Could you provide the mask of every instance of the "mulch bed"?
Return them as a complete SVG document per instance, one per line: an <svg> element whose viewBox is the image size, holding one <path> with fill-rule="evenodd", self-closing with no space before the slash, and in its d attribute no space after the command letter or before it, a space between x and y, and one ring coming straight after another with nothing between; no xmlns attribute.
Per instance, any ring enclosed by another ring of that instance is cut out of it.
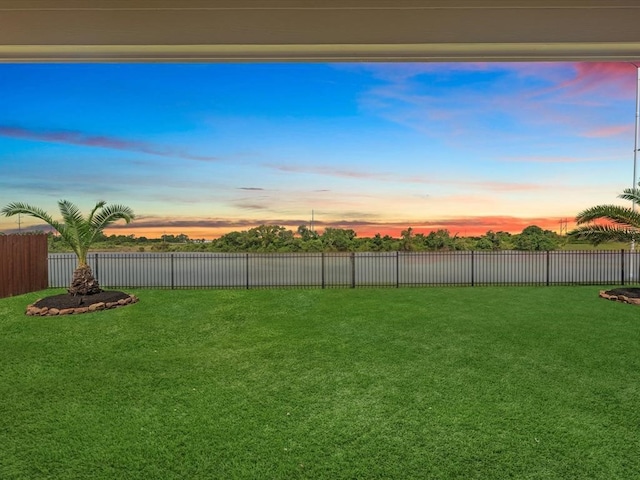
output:
<svg viewBox="0 0 640 480"><path fill-rule="evenodd" d="M630 298L640 298L640 288L635 288L629 287L631 288L618 288L610 290L604 292L610 295L623 295Z"/></svg>
<svg viewBox="0 0 640 480"><path fill-rule="evenodd" d="M640 288L628 287L622 287L605 291L601 291L599 295L601 297L609 300L638 305L640 305Z"/></svg>
<svg viewBox="0 0 640 480"><path fill-rule="evenodd" d="M120 291L103 291L99 293L90 295L77 295L63 294L46 297L37 301L33 304L28 306L26 310L26 314L32 316L49 316L85 313L119 307L139 302L137 297Z"/></svg>

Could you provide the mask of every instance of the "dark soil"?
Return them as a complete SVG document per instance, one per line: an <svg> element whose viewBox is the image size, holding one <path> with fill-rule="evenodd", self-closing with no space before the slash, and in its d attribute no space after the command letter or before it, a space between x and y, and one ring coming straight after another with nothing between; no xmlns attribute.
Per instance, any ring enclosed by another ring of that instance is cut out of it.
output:
<svg viewBox="0 0 640 480"><path fill-rule="evenodd" d="M605 291L605 293L609 295L620 296L624 296L630 298L640 298L640 288L632 288L634 287L626 288L623 287Z"/></svg>
<svg viewBox="0 0 640 480"><path fill-rule="evenodd" d="M120 291L103 291L99 293L88 295L77 295L63 294L46 297L34 303L34 306L40 308L46 307L50 309L55 308L61 310L71 308L86 307L101 302L107 303L110 302L116 302L121 299L127 299L130 295Z"/></svg>

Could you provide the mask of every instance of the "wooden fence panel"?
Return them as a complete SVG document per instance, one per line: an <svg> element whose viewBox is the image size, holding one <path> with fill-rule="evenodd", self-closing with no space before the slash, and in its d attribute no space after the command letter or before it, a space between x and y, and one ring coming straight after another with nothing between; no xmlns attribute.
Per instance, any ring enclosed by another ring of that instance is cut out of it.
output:
<svg viewBox="0 0 640 480"><path fill-rule="evenodd" d="M47 236L42 234L32 235L0 235L0 298L27 293L48 288L48 255Z"/></svg>

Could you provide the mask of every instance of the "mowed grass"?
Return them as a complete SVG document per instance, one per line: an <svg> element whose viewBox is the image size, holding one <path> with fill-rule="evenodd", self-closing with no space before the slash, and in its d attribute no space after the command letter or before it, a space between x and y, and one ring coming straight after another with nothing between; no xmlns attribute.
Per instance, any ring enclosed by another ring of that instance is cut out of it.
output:
<svg viewBox="0 0 640 480"><path fill-rule="evenodd" d="M521 287L459 288L203 291L131 290L142 299L138 304L115 310L75 316L34 318L23 315L25 305L52 291L0 300L0 478L5 479L304 479L640 479L640 307L601 300L596 287Z"/></svg>
<svg viewBox="0 0 640 480"><path fill-rule="evenodd" d="M595 250L618 251L623 250L630 251L630 244L623 242L608 242L595 245L588 243L575 243L571 242L563 245L558 250L578 251L587 250L591 251Z"/></svg>

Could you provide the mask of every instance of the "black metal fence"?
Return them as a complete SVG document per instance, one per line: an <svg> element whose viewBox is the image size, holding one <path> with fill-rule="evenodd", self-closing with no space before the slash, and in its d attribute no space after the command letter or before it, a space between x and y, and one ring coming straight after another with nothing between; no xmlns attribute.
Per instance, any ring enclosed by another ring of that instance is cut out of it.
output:
<svg viewBox="0 0 640 480"><path fill-rule="evenodd" d="M89 255L89 262L102 286L108 288L140 287L145 288L276 288L281 287L326 288L435 286L516 285L569 285L578 284L619 285L637 283L640 275L640 252L620 251L558 251L542 252L496 251L330 253L276 253L272 254L238 253L93 253ZM73 254L49 254L49 287L67 287L77 260Z"/></svg>

